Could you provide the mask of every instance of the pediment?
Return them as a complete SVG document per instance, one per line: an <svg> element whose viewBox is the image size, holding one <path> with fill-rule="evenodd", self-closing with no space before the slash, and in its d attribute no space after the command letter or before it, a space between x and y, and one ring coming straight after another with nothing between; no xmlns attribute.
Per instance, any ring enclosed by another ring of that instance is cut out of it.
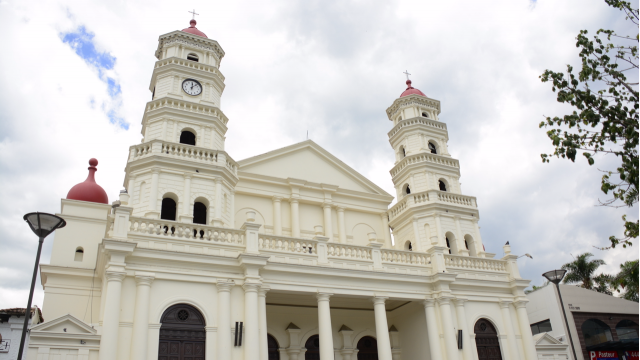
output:
<svg viewBox="0 0 640 360"><path fill-rule="evenodd" d="M337 185L339 188L380 195L392 196L311 140L307 140L302 142L243 160L238 162L240 171L284 179L292 178L320 184Z"/></svg>
<svg viewBox="0 0 640 360"><path fill-rule="evenodd" d="M534 335L534 341L536 345L563 345L563 343L545 332L546 333L541 333Z"/></svg>
<svg viewBox="0 0 640 360"><path fill-rule="evenodd" d="M64 333L71 334L92 335L96 335L97 331L90 326L72 315L68 314L52 320L39 324L30 330L34 332L41 332Z"/></svg>

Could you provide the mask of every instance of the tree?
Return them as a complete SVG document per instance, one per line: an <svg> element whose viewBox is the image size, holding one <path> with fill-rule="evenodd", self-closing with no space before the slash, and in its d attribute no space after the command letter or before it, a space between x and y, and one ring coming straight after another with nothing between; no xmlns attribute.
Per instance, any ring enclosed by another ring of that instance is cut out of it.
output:
<svg viewBox="0 0 640 360"><path fill-rule="evenodd" d="M620 265L621 269L619 273L612 279L612 286L619 292L621 292L621 297L631 301L639 302L639 260L628 261Z"/></svg>
<svg viewBox="0 0 640 360"><path fill-rule="evenodd" d="M524 290L525 294L529 294L533 292L543 288L549 284L549 281L545 281L543 285L542 286L538 286L534 285L533 284L532 289L528 290Z"/></svg>
<svg viewBox="0 0 640 360"><path fill-rule="evenodd" d="M561 117L548 117L540 124L540 128L552 128L546 132L555 147L554 154L541 154L543 163L549 162L552 155L574 161L579 150L591 166L595 164L597 154L613 155L620 161L615 171L605 170L601 180L601 191L613 197L599 203L605 206L620 207L624 206L631 207L638 202L638 101L639 97L637 80L638 76L638 33L634 36L619 36L612 30L599 29L591 41L587 35L587 30L581 30L577 38L576 47L580 49L581 69L576 75L572 66L568 64L566 73L547 70L539 77L544 82L553 82L552 90L557 93L557 102L571 104L575 109L572 113ZM624 237L610 236L611 248L621 243L624 247L633 245L631 240L638 237L639 222L627 220L626 215L622 217L624 224ZM629 2L617 0L604 0L608 5L625 13L627 19L637 28L639 20L638 8L633 8Z"/></svg>
<svg viewBox="0 0 640 360"><path fill-rule="evenodd" d="M594 255L587 252L577 256L574 261L563 265L561 269L568 270L562 282L568 284L577 283L581 283L579 286L583 288L597 291L602 289L597 283L594 289L594 281L595 279L594 274L601 265L606 265L604 261L599 259L590 260L588 259ZM603 281L601 278L596 280Z"/></svg>

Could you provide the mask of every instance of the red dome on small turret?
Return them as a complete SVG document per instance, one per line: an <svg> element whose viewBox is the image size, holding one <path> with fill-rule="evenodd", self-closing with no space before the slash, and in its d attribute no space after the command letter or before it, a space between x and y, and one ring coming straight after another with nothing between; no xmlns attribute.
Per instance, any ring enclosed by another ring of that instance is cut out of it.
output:
<svg viewBox="0 0 640 360"><path fill-rule="evenodd" d="M90 167L88 168L89 172L87 179L83 182L76 185L68 192L67 199L108 204L108 197L104 189L95 182L95 172L97 171L98 159L93 158L89 160Z"/></svg>
<svg viewBox="0 0 640 360"><path fill-rule="evenodd" d="M426 96L426 95L418 89L412 87L411 84L412 84L411 80L406 80L407 88L400 96L401 97L412 95L419 95L427 97Z"/></svg>
<svg viewBox="0 0 640 360"><path fill-rule="evenodd" d="M196 28L195 26L197 23L195 19L192 19L190 22L190 27L181 30L188 33L206 38L208 38L205 34Z"/></svg>

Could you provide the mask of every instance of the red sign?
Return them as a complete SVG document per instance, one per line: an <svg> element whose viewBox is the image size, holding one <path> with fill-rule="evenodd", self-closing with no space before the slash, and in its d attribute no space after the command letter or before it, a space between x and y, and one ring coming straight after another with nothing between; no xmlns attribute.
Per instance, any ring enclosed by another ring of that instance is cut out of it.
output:
<svg viewBox="0 0 640 360"><path fill-rule="evenodd" d="M639 351L625 351L624 356L625 356L625 360L640 360Z"/></svg>
<svg viewBox="0 0 640 360"><path fill-rule="evenodd" d="M616 351L591 351L590 354L590 359L593 360L613 360L613 359L617 360L619 359L618 355Z"/></svg>

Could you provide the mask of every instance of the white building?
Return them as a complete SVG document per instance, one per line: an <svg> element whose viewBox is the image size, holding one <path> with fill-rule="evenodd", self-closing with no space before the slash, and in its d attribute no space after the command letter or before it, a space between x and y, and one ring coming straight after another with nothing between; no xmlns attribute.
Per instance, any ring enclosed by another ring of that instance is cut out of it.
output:
<svg viewBox="0 0 640 360"><path fill-rule="evenodd" d="M7 309L0 309L0 360L14 360L18 358L19 345L21 340L22 332L24 325L25 308L11 308ZM39 308L33 307L29 315L28 327L39 324L43 321L42 314ZM29 339L28 332L25 341L25 346L27 346ZM22 358L26 358L24 354Z"/></svg>
<svg viewBox="0 0 640 360"><path fill-rule="evenodd" d="M45 316L52 320L33 328L28 359L46 359L54 353L57 359L169 359L268 360L336 359L431 360L536 359L523 290L530 282L520 277L515 257L505 245L502 260L484 250L478 227L479 214L475 197L461 194L459 161L449 155L447 124L439 119L440 102L409 86L386 110L390 123L389 139L397 160L391 171L399 202L389 209L393 197L312 141L306 141L237 162L224 149L226 128L233 125L221 110L221 96L225 86L219 63L225 54L219 44L196 29L194 20L189 28L160 36L150 88L154 99L146 104L142 124L143 143L131 146L122 192L115 207L108 204L107 195L94 181L97 162L92 158L89 179L73 188L61 203L61 214L68 226L56 231L50 264L41 266ZM392 245L390 226L397 242Z"/></svg>
<svg viewBox="0 0 640 360"><path fill-rule="evenodd" d="M639 307L638 303L575 286L569 285L559 285L573 343L576 352L577 360L586 360L593 359L591 352L601 351L608 353L615 353L622 360L626 351L635 351L635 358L630 354L625 360L638 359L638 325ZM527 298L531 301L527 304L527 310L534 338L540 338L540 334L545 333L569 346L563 351L556 345L554 355L559 359L574 359L573 353L567 334L567 327L558 295L555 286L546 286L528 294ZM546 342L537 353L548 355L555 348ZM540 357L546 359L555 359L552 357Z"/></svg>

